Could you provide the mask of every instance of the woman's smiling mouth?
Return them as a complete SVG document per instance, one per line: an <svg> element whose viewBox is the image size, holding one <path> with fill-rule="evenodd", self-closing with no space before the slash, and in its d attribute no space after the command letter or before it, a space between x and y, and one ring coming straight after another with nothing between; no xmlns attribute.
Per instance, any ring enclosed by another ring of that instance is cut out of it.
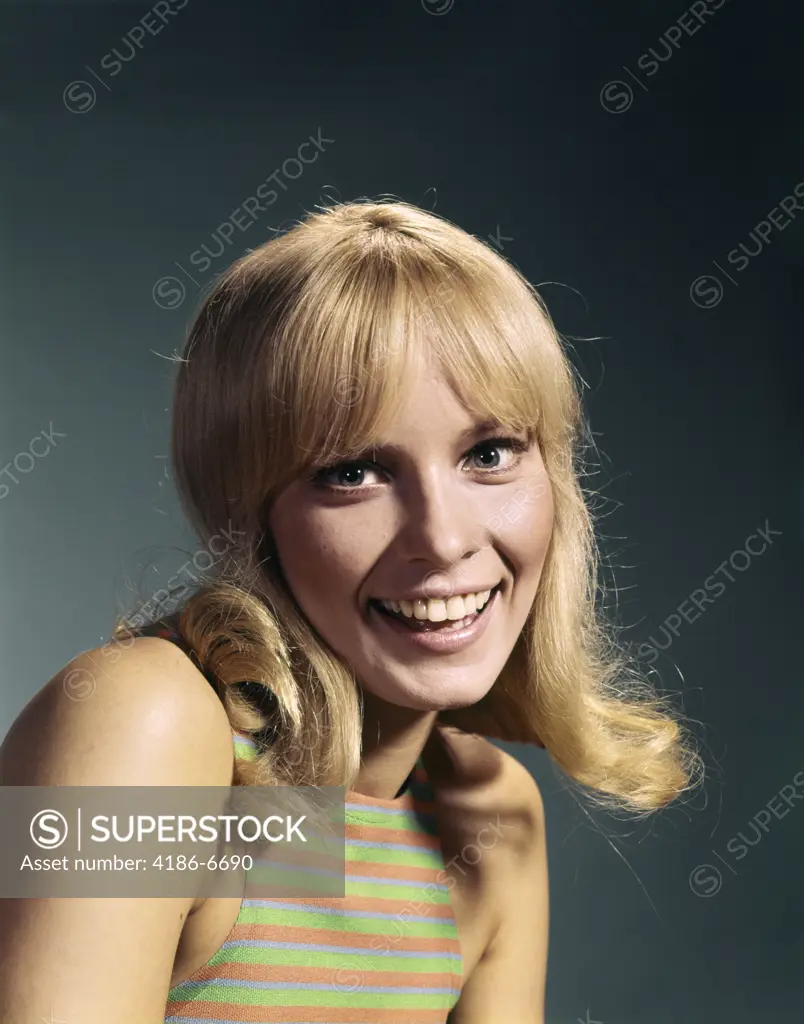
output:
<svg viewBox="0 0 804 1024"><path fill-rule="evenodd" d="M414 602L383 602L370 598L370 621L375 622L383 631L424 648L445 653L461 649L479 638L485 631L498 603L502 584L500 583L490 589L461 597L457 595L446 600L418 600Z"/></svg>

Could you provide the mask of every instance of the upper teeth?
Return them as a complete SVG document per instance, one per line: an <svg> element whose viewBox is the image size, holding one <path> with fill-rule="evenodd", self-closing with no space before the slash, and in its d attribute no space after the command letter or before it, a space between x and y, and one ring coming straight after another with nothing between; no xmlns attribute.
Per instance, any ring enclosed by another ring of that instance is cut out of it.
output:
<svg viewBox="0 0 804 1024"><path fill-rule="evenodd" d="M379 601L384 608L397 613L420 620L428 619L435 622L449 620L457 620L480 611L490 598L491 590L460 596L452 596L446 600L436 599L409 601Z"/></svg>

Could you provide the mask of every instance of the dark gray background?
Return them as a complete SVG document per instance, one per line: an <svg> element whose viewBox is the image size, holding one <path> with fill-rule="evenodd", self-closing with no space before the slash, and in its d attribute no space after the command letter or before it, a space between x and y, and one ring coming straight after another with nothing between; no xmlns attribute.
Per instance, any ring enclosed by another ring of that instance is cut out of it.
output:
<svg viewBox="0 0 804 1024"><path fill-rule="evenodd" d="M767 214L804 179L800 72L803 11L798 3L726 3L699 24L681 3L534 4L469 0L212 4L191 0L112 78L100 62L149 9L148 4L4 4L1 11L3 257L0 462L18 478L0 475L0 549L3 730L40 686L73 655L106 639L115 607L155 590L196 550L166 473L172 362L201 292L185 277L186 300L169 310L154 303L152 287L210 238L216 228L317 129L335 141L197 281L201 289L233 259L320 201L392 194L443 214L480 237L503 236L504 253L542 290L561 331L573 341L599 449L588 486L598 491L610 607L635 645L660 639L662 623L726 560L725 588L654 662L662 684L682 697L708 762L707 786L695 801L638 825L583 811L541 752L516 748L541 785L547 804L552 901L547 1020L552 1024L794 1021L804 1018L801 870L803 807L777 798L804 766L799 655L804 494L800 390L802 209L739 271L726 258ZM639 61L680 18L691 27L652 76ZM63 90L79 78L94 84L96 100L83 114L67 109ZM764 525L781 532L762 555L727 562ZM13 460L49 427L66 435L42 458ZM706 281L693 302L691 283L707 273L720 278L721 294ZM740 860L726 846L741 834L754 842ZM770 802L776 809L759 833L750 822Z"/></svg>

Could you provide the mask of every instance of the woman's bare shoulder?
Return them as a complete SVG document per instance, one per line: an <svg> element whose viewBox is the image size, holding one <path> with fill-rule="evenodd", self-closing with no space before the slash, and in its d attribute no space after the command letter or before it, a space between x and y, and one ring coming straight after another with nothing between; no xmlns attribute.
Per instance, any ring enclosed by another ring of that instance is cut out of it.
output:
<svg viewBox="0 0 804 1024"><path fill-rule="evenodd" d="M18 715L0 747L0 781L6 785L229 785L234 755L230 725L221 701L191 660L175 645L156 637L139 637L124 644L109 644L79 653L44 684Z"/></svg>
<svg viewBox="0 0 804 1024"><path fill-rule="evenodd" d="M234 758L231 730L222 703L196 667L176 646L158 638L138 638L128 645L112 645L82 652L56 673L22 709L0 748L0 783L10 786L229 786ZM47 899L9 899L0 901L0 1014L4 1020L43 1020L53 1006L65 1020L96 1024L110 1020L126 1024L162 1021L178 942L193 904L193 893L175 897Z"/></svg>

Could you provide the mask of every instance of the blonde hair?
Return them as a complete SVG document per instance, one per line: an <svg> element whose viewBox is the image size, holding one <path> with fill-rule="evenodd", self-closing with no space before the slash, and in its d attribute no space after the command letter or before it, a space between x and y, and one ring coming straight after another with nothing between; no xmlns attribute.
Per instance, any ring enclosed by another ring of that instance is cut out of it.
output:
<svg viewBox="0 0 804 1024"><path fill-rule="evenodd" d="M506 665L486 696L472 707L440 713L439 722L489 737L544 746L555 763L599 804L641 814L663 806L691 787L701 762L678 715L641 675L598 610L598 556L592 518L580 484L582 455L589 437L571 364L538 292L499 252L442 218L400 201L364 201L319 208L287 231L234 262L204 300L187 339L174 390L172 460L183 507L204 543L225 528L236 538L223 554L220 572L186 601L177 618L177 628L220 695L233 728L253 733L261 740L257 758L237 762L235 780L243 784L353 785L361 762L361 702L355 676L306 621L283 578L266 524L270 501L288 482L313 465L354 457L379 440L401 397L400 384L410 357L422 352L435 361L467 407L512 429L527 429L537 438L554 499L554 527L535 603Z"/></svg>

